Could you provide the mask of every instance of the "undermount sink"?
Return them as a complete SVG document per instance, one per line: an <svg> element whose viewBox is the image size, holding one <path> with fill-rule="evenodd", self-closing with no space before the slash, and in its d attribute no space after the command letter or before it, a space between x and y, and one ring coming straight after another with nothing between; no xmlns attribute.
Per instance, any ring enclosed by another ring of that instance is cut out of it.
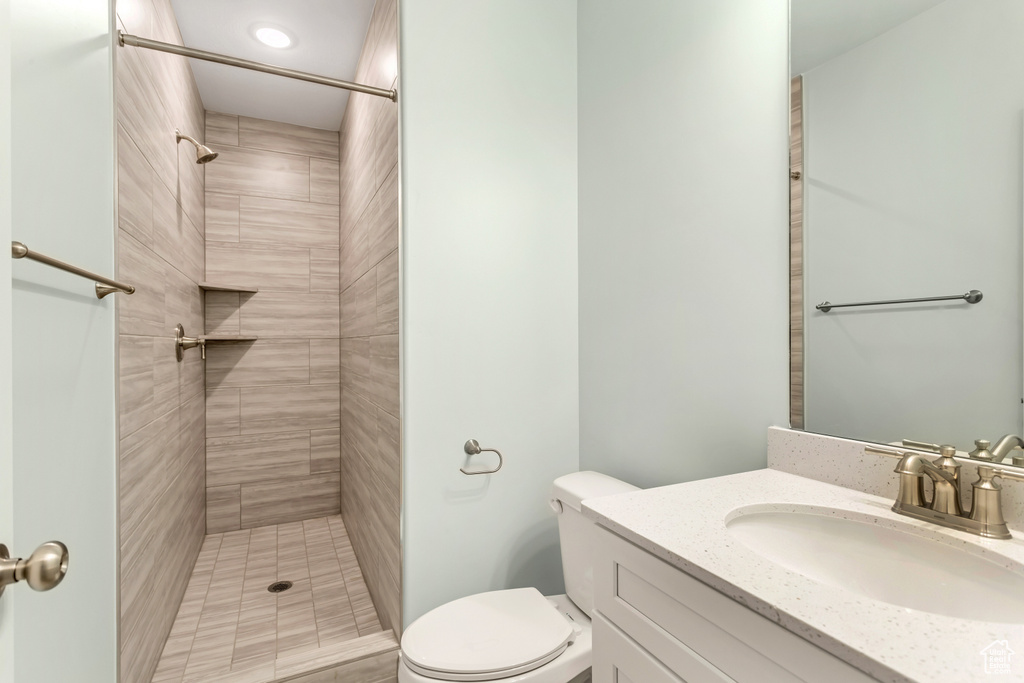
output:
<svg viewBox="0 0 1024 683"><path fill-rule="evenodd" d="M900 522L878 519L866 514L832 508L796 505L788 506L751 505L733 510L724 521L731 536L759 555L813 581L901 607L958 618L1003 623L1024 622L1024 566L972 542ZM985 546L1013 541L988 541Z"/></svg>

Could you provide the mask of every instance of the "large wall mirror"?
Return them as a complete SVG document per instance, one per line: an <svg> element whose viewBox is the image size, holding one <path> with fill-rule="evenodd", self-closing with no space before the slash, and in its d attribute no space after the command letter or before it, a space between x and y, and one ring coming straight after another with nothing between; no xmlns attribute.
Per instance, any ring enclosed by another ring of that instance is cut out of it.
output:
<svg viewBox="0 0 1024 683"><path fill-rule="evenodd" d="M1022 198L1024 179L1024 1L1005 0L792 0L793 152L793 423L810 431L884 443L905 440L953 444L963 452L975 450L974 440L1022 433L1022 374ZM974 304L965 299L819 309L821 303L840 304L963 295L974 290L983 296Z"/></svg>

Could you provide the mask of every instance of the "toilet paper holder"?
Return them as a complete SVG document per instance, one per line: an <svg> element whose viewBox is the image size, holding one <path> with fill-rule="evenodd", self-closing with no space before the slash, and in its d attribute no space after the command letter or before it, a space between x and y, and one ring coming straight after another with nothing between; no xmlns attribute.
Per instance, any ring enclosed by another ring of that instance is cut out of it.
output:
<svg viewBox="0 0 1024 683"><path fill-rule="evenodd" d="M468 471L462 467L460 470L463 474L468 475L492 474L497 472L502 468L503 462L503 456L497 449L489 448L483 448L479 445L478 441L474 439L469 439L464 446L464 450L467 455L475 455L485 451L493 452L497 454L499 461L497 467L491 470Z"/></svg>

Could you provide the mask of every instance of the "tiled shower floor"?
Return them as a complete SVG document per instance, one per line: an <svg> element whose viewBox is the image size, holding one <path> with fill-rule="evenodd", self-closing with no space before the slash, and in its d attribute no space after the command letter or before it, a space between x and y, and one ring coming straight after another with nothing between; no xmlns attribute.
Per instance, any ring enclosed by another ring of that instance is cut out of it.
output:
<svg viewBox="0 0 1024 683"><path fill-rule="evenodd" d="M189 683L193 681L235 683L263 683L317 668L333 661L345 661L395 647L392 632L383 633L340 516L210 535L206 537L152 683ZM270 593L267 586L278 581L292 581L293 587L282 593Z"/></svg>

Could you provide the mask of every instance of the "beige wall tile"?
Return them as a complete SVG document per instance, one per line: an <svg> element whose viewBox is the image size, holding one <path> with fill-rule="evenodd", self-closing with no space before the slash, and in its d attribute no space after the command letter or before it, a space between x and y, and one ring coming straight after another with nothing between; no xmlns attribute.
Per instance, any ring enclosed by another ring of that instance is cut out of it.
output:
<svg viewBox="0 0 1024 683"><path fill-rule="evenodd" d="M239 389L235 388L215 389L207 392L206 403L206 427L207 437L214 437L236 435L240 434L241 395Z"/></svg>
<svg viewBox="0 0 1024 683"><path fill-rule="evenodd" d="M193 353L185 355L183 360L178 366L179 390L180 400L182 404L199 395L205 396L206 381L205 376L205 363L200 354ZM158 352L162 356L175 357L174 341L170 339L160 339Z"/></svg>
<svg viewBox="0 0 1024 683"><path fill-rule="evenodd" d="M206 165L206 187L209 192L308 201L309 197L309 161L308 157L222 145L218 149L220 155L216 162Z"/></svg>
<svg viewBox="0 0 1024 683"><path fill-rule="evenodd" d="M186 142L179 145L177 150L178 168L178 185L174 197L184 210L193 224L197 227L201 234L205 234L205 198L204 177L207 166L196 164L195 148L190 144Z"/></svg>
<svg viewBox="0 0 1024 683"><path fill-rule="evenodd" d="M369 254L369 263L374 264L379 263L383 258L398 248L399 238L398 171L396 166L387 177L374 198L372 218L368 228Z"/></svg>
<svg viewBox="0 0 1024 683"><path fill-rule="evenodd" d="M340 340L340 364L343 388L356 390L364 387L370 376L370 345L369 338L345 338Z"/></svg>
<svg viewBox="0 0 1024 683"><path fill-rule="evenodd" d="M205 394L201 393L183 401L179 409L179 417L181 433L181 456L191 459L205 460L205 443L206 439L205 426Z"/></svg>
<svg viewBox="0 0 1024 683"><path fill-rule="evenodd" d="M202 138L204 113L187 61L172 55L129 49L120 51L115 66L118 140L118 278L136 285L136 293L118 300L119 368L119 421L122 437L119 443L120 571L120 680L149 681L152 677L205 532L205 398L202 361L194 351L182 364L175 361L172 328L179 321L194 333L203 331L203 302L196 282L204 278L204 171L187 158L192 146L178 147L174 135L175 127ZM120 0L117 11L136 33L179 44L180 40L169 0Z"/></svg>
<svg viewBox="0 0 1024 683"><path fill-rule="evenodd" d="M339 252L338 248L330 249L310 249L310 291L321 291L336 292L340 291L340 275Z"/></svg>
<svg viewBox="0 0 1024 683"><path fill-rule="evenodd" d="M374 145L376 178L378 186L383 185L385 178L397 167L398 159L398 103L385 101L381 109L374 131Z"/></svg>
<svg viewBox="0 0 1024 683"><path fill-rule="evenodd" d="M239 242L239 197L235 195L225 195L207 192L206 197L206 239L210 241Z"/></svg>
<svg viewBox="0 0 1024 683"><path fill-rule="evenodd" d="M122 297L119 302L119 333L124 334L158 336L167 334L165 327L165 262L154 253L125 231L119 229L118 240L118 279L136 285L136 291L133 295Z"/></svg>
<svg viewBox="0 0 1024 683"><path fill-rule="evenodd" d="M255 527L337 513L340 509L339 492L339 475L335 472L268 483L242 485L242 528Z"/></svg>
<svg viewBox="0 0 1024 683"><path fill-rule="evenodd" d="M372 335L376 326L376 274L371 270L343 292L341 296L341 336L347 337Z"/></svg>
<svg viewBox="0 0 1024 683"><path fill-rule="evenodd" d="M204 281L205 242L200 228L194 224L172 195L162 185L154 189L154 227L154 249L157 254L194 282ZM190 292L190 298L198 298L199 292Z"/></svg>
<svg viewBox="0 0 1024 683"><path fill-rule="evenodd" d="M255 246L247 244L223 244L209 243L206 249L206 271L208 281L216 283L240 283L256 285L261 291L290 291L307 292L310 288L310 254L308 249L264 246Z"/></svg>
<svg viewBox="0 0 1024 683"><path fill-rule="evenodd" d="M240 202L240 241L245 242L319 248L339 245L339 210L337 206L254 196L242 196Z"/></svg>
<svg viewBox="0 0 1024 683"><path fill-rule="evenodd" d="M310 201L336 205L340 204L340 166L337 160L310 158ZM334 148L336 153L338 149L336 143Z"/></svg>
<svg viewBox="0 0 1024 683"><path fill-rule="evenodd" d="M135 142L155 171L157 180L169 188L173 186L177 168L174 129L175 125L152 88L154 78L146 62L149 56L142 50L123 50L118 53L116 74L117 96L117 114L118 122Z"/></svg>
<svg viewBox="0 0 1024 683"><path fill-rule="evenodd" d="M119 473L120 534L125 538L139 527L144 517L152 511L152 501L169 486L181 470L179 412L176 405L171 410L125 438L120 442Z"/></svg>
<svg viewBox="0 0 1024 683"><path fill-rule="evenodd" d="M160 336L166 339L173 340L175 326L180 322L189 333L201 333L203 326L203 313L201 292L195 282L177 268L165 262L164 273L164 322ZM172 343L172 353L174 348Z"/></svg>
<svg viewBox="0 0 1024 683"><path fill-rule="evenodd" d="M205 334L210 335L238 335L240 331L240 305L241 297L239 293L233 292L207 291L205 298Z"/></svg>
<svg viewBox="0 0 1024 683"><path fill-rule="evenodd" d="M377 445L374 471L378 476L381 483L388 489L388 498L398 501L400 495L401 477L400 426L398 418L378 408L376 412L377 440Z"/></svg>
<svg viewBox="0 0 1024 683"><path fill-rule="evenodd" d="M117 133L118 155L118 225L142 243L149 244L152 240L153 202L153 172L147 160L123 127L118 124Z"/></svg>
<svg viewBox="0 0 1024 683"><path fill-rule="evenodd" d="M291 432L293 433L265 434L250 436L216 437L207 439L207 487L270 481L310 474L310 434L306 432Z"/></svg>
<svg viewBox="0 0 1024 683"><path fill-rule="evenodd" d="M370 83L377 84L376 87L387 88L393 87L394 81L397 76L398 52L397 0L383 0L380 16L381 25L371 64L367 74ZM388 104L388 100L382 100L383 104Z"/></svg>
<svg viewBox="0 0 1024 683"><path fill-rule="evenodd" d="M339 134L336 132L241 116L238 121L239 146L305 156L337 160Z"/></svg>
<svg viewBox="0 0 1024 683"><path fill-rule="evenodd" d="M206 116L206 131L205 143L211 146L220 145L239 146L239 116L223 114L207 111Z"/></svg>
<svg viewBox="0 0 1024 683"><path fill-rule="evenodd" d="M241 497L239 485L232 485L210 488L206 488L207 508L207 526L206 533L217 533L240 529L240 503Z"/></svg>
<svg viewBox="0 0 1024 683"><path fill-rule="evenodd" d="M343 232L358 219L370 202L376 190L374 171L374 149L372 139L372 127L364 130L350 133L342 132L343 138L347 135L352 136L347 141L343 139L340 172L340 185L346 190L341 195L340 202L342 217L341 223ZM350 96L349 108L361 98L359 94L354 93Z"/></svg>
<svg viewBox="0 0 1024 683"><path fill-rule="evenodd" d="M119 374L120 436L126 437L162 415L177 409L179 402L179 377L177 363L173 355L161 353L167 349L157 338L121 335L119 339Z"/></svg>
<svg viewBox="0 0 1024 683"><path fill-rule="evenodd" d="M340 400L340 388L336 385L298 385L294 386L270 387L241 393L241 434L248 434L313 429L339 428Z"/></svg>
<svg viewBox="0 0 1024 683"><path fill-rule="evenodd" d="M374 393L372 397L375 403L380 407L393 415L398 416L399 374L399 340L398 335L387 335L378 337L372 337L370 341L371 383Z"/></svg>
<svg viewBox="0 0 1024 683"><path fill-rule="evenodd" d="M163 643L163 638L154 638L152 633L167 634L173 624L175 608L186 588L191 567L201 545L205 523L205 511L202 504L202 460L193 457L182 472L162 494L151 497L152 509L167 513L146 515L138 529L123 540L121 547L121 631L122 637L121 680L146 680L156 665Z"/></svg>
<svg viewBox="0 0 1024 683"><path fill-rule="evenodd" d="M399 500L398 339L398 238L397 108L385 101L354 94L349 100L340 135L341 216L340 281L342 289L340 363L343 398L341 453L342 503L354 550L365 573L365 598L360 609L360 626L372 628L379 616L381 625L401 630L399 518ZM359 80L391 88L396 75L397 33L397 3L393 0L377 1L357 72Z"/></svg>
<svg viewBox="0 0 1024 683"><path fill-rule="evenodd" d="M210 390L232 387L251 387L292 384L305 384L310 382L310 342L306 340L293 341L287 340L260 340L255 343L212 345L207 348L207 385Z"/></svg>
<svg viewBox="0 0 1024 683"><path fill-rule="evenodd" d="M364 397L354 392L345 390L342 395L342 422L344 426L343 438L353 446L368 465L376 458L377 440L376 407Z"/></svg>
<svg viewBox="0 0 1024 683"><path fill-rule="evenodd" d="M343 225L342 239L340 250L340 272L341 290L346 289L369 269L369 255L370 251L369 228L376 205L371 204L357 220L347 229Z"/></svg>
<svg viewBox="0 0 1024 683"><path fill-rule="evenodd" d="M330 429L328 430L311 430L310 435L311 444L310 469L312 473L331 472L340 471L340 429Z"/></svg>
<svg viewBox="0 0 1024 683"><path fill-rule="evenodd" d="M261 291L242 304L240 326L241 334L253 334L261 337L311 337L334 338L339 336L339 297L338 293L322 292L311 293L265 292Z"/></svg>
<svg viewBox="0 0 1024 683"><path fill-rule="evenodd" d="M310 383L319 384L331 384L338 385L340 381L340 348L338 339L310 339L309 344L309 362L310 368L309 379Z"/></svg>
<svg viewBox="0 0 1024 683"><path fill-rule="evenodd" d="M399 332L399 271L398 254L397 250L380 262L376 268L376 322L374 334L393 334Z"/></svg>

